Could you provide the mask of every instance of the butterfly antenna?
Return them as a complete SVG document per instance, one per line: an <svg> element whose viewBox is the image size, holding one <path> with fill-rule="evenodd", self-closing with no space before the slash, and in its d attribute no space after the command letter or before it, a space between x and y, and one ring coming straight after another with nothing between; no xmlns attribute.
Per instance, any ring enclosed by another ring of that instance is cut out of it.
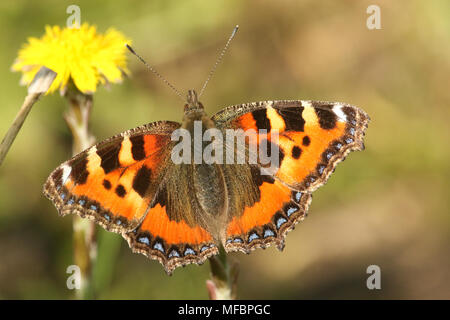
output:
<svg viewBox="0 0 450 320"><path fill-rule="evenodd" d="M239 25L236 25L231 34L226 44L220 54L216 62L211 69L207 78L201 89L199 94L199 98L201 97L210 80L215 72L215 71L217 67L220 63L232 40L238 31Z"/></svg>
<svg viewBox="0 0 450 320"><path fill-rule="evenodd" d="M176 88L167 80L160 74L151 66L139 55L135 52L133 48L127 44L126 45L127 49L134 55L154 74L161 80L171 88L180 98L184 103L186 100Z"/></svg>

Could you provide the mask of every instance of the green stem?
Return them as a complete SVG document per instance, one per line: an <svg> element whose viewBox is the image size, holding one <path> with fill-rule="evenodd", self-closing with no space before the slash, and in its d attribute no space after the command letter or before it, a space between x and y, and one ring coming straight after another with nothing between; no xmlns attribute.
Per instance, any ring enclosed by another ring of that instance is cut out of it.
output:
<svg viewBox="0 0 450 320"><path fill-rule="evenodd" d="M214 256L209 259L211 270L211 280L207 280L206 286L211 300L229 300L236 299L237 289L237 281L239 270L239 264L233 260L229 261L225 249L220 245L218 255Z"/></svg>
<svg viewBox="0 0 450 320"><path fill-rule="evenodd" d="M73 225L74 263L80 268L81 276L81 289L76 291L76 299L91 299L95 298L92 275L97 256L97 248L95 228L95 222L85 219L78 216L74 216ZM85 95L72 87L66 93L66 97L69 102L69 108L64 117L71 131L73 138L73 142L72 149L73 155L77 154L93 145L95 139L89 132L88 125L92 103L92 95Z"/></svg>
<svg viewBox="0 0 450 320"><path fill-rule="evenodd" d="M39 70L30 84L28 88L28 93L24 101L11 126L0 144L0 165L1 165L24 122L34 104L38 101L41 96L48 91L56 76L55 72L43 66Z"/></svg>
<svg viewBox="0 0 450 320"><path fill-rule="evenodd" d="M25 100L11 126L7 132L0 145L0 165L1 165L5 157L23 124L32 107L38 100L42 93L31 93L26 96Z"/></svg>

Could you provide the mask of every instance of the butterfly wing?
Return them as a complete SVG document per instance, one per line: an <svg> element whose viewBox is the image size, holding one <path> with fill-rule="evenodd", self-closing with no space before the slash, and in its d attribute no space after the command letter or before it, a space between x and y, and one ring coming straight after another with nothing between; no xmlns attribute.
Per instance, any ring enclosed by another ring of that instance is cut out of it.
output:
<svg viewBox="0 0 450 320"><path fill-rule="evenodd" d="M228 188L228 221L225 231L225 241L224 246L227 252L239 250L246 253L257 248L265 248L275 243L280 250L284 247L285 235L300 221L305 217L312 198L311 193L296 191L291 189L270 175L262 174L260 168L255 165L248 166L246 171L242 165L226 165L224 173Z"/></svg>
<svg viewBox="0 0 450 320"><path fill-rule="evenodd" d="M174 122L155 122L122 133L106 140L78 154L55 169L48 178L44 186L44 193L54 204L61 215L72 213L95 220L99 224L107 230L119 233L125 233L137 227L148 212L149 205L156 193L158 185L165 170L165 161L169 155L168 148L171 142L170 133L181 125Z"/></svg>
<svg viewBox="0 0 450 320"><path fill-rule="evenodd" d="M169 274L178 266L190 263L201 263L210 256L219 252L210 233L206 231L196 219L200 210L196 204L189 200L193 196L187 183L191 166L187 165L175 166L170 159L170 153L173 147L170 134L181 125L174 122L157 122L121 133L84 151L58 167L49 177L44 186L44 193L55 205L61 215L72 213L92 219L109 231L120 233L128 242L132 250L162 263Z"/></svg>
<svg viewBox="0 0 450 320"><path fill-rule="evenodd" d="M275 242L281 250L283 246L285 235L297 223L305 217L312 197L311 193L326 182L336 166L351 151L364 149L363 137L370 118L363 110L347 104L312 101L267 101L228 107L211 117L220 129L241 129L254 135L255 139L247 139L247 151L253 142L259 145L266 139L271 145L274 132L278 133L278 141L273 141L278 146L279 158L276 172L271 175L262 175L260 171L253 169L251 177L254 185L258 186L259 201L240 209L229 212L229 223L226 230L227 238L226 247L227 251L238 250L246 252L257 247L264 247ZM239 176L227 174L227 179L239 181ZM240 183L231 183L227 184L232 188ZM258 163L257 169L265 166ZM266 134L258 132L265 129Z"/></svg>

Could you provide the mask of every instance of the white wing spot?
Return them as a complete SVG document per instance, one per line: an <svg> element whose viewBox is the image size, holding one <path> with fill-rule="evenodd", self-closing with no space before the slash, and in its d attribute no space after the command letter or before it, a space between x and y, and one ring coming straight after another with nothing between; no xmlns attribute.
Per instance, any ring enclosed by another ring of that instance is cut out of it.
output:
<svg viewBox="0 0 450 320"><path fill-rule="evenodd" d="M310 101L305 100L301 100L301 103L302 107L312 107L312 105Z"/></svg>
<svg viewBox="0 0 450 320"><path fill-rule="evenodd" d="M347 118L346 114L342 111L343 105L341 104L337 104L333 106L333 111L340 120L340 121L345 122L347 122Z"/></svg>
<svg viewBox="0 0 450 320"><path fill-rule="evenodd" d="M71 167L67 165L63 165L62 183L64 185L68 179L70 175L72 169Z"/></svg>

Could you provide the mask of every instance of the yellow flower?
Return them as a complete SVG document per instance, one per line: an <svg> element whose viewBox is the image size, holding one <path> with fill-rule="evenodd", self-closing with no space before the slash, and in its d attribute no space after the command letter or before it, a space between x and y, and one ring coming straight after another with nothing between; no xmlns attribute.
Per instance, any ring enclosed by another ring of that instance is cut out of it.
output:
<svg viewBox="0 0 450 320"><path fill-rule="evenodd" d="M46 26L44 36L40 38L29 38L27 42L19 52L18 56L12 67L12 71L22 71L21 84L29 84L43 65L56 72L57 76L48 92L52 92L59 88L63 92L71 79L78 90L86 94L95 92L99 82L103 84L110 82L121 82L124 73L129 73L126 63L126 49L125 44L130 42L123 34L113 29L109 29L105 34L98 34L95 27L85 23L79 29L73 28L61 28L57 26Z"/></svg>

